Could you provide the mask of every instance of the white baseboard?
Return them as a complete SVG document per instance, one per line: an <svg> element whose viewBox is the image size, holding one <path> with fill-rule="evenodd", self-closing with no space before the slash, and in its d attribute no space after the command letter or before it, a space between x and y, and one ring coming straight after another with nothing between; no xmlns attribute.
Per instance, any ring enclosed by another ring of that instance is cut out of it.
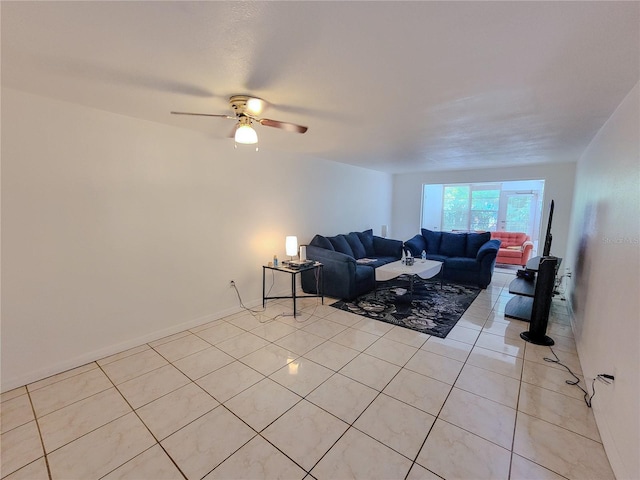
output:
<svg viewBox="0 0 640 480"><path fill-rule="evenodd" d="M29 372L23 375L11 378L2 378L1 393L5 392L84 365L121 352L204 324L243 311L240 305L190 320L134 338L93 351L56 363L47 365L40 369ZM262 299L245 302L247 308L262 307ZM283 291L282 295L286 295L291 290Z"/></svg>

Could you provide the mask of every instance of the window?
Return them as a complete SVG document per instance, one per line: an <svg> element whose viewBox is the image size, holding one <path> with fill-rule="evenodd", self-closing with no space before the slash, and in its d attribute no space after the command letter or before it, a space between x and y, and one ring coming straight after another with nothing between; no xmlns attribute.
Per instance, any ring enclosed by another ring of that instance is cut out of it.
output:
<svg viewBox="0 0 640 480"><path fill-rule="evenodd" d="M498 220L498 214L500 198L500 189L472 189L470 216L470 223L469 230L496 231Z"/></svg>
<svg viewBox="0 0 640 480"><path fill-rule="evenodd" d="M469 221L469 194L470 190L469 186L444 186L444 192L442 218L442 230L467 230Z"/></svg>
<svg viewBox="0 0 640 480"><path fill-rule="evenodd" d="M531 194L521 194L508 192L505 196L506 200L505 225L505 231L521 231L526 232L529 227L530 220L533 214L535 216L535 195Z"/></svg>
<svg viewBox="0 0 640 480"><path fill-rule="evenodd" d="M453 231L500 231L523 232L529 235L534 243L535 251L539 239L543 202L544 180L526 180L503 182L454 184L424 184L423 190L421 227L432 230Z"/></svg>
<svg viewBox="0 0 640 480"><path fill-rule="evenodd" d="M497 227L500 198L500 189L468 185L446 185L443 191L442 231L467 230L495 231Z"/></svg>

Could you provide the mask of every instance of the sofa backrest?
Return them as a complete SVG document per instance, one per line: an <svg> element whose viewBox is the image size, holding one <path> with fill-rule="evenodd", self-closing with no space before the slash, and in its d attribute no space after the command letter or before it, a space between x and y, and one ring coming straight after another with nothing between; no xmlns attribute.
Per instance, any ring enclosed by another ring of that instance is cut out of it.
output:
<svg viewBox="0 0 640 480"><path fill-rule="evenodd" d="M346 254L350 256L355 258L353 251L348 243L345 235L340 234L332 237L327 237L333 247L335 251Z"/></svg>
<svg viewBox="0 0 640 480"><path fill-rule="evenodd" d="M321 235L315 235L313 239L311 240L310 245L315 246L333 251L334 251L334 248L330 241L325 237Z"/></svg>
<svg viewBox="0 0 640 480"><path fill-rule="evenodd" d="M496 232L491 232L491 238L502 240L501 248L504 248L516 246L522 246L524 242L530 239L526 233L520 232L510 232L498 231Z"/></svg>
<svg viewBox="0 0 640 480"><path fill-rule="evenodd" d="M427 254L440 255L451 257L460 257L475 258L481 246L491 239L491 232L477 233L473 233L461 232L457 233L451 232L443 232L431 231L427 229L422 229L421 233L427 245Z"/></svg>
<svg viewBox="0 0 640 480"><path fill-rule="evenodd" d="M482 233L467 233L467 237L466 256L472 258L476 257L480 248L487 242L491 240L491 232L484 232Z"/></svg>
<svg viewBox="0 0 640 480"><path fill-rule="evenodd" d="M348 234L341 234L331 237L326 237L316 234L309 244L311 245L346 254L356 259L375 256L373 233L371 229L361 232L352 232Z"/></svg>

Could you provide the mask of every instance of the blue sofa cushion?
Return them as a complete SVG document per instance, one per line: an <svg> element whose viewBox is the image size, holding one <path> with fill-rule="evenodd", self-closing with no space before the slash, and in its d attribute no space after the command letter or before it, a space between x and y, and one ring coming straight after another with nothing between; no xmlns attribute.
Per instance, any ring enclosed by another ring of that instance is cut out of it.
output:
<svg viewBox="0 0 640 480"><path fill-rule="evenodd" d="M432 254L436 255L440 254L440 247L442 232L438 232L432 231L425 229L421 229L421 232L426 242L426 254Z"/></svg>
<svg viewBox="0 0 640 480"><path fill-rule="evenodd" d="M491 232L486 232L484 233L471 233L467 234L466 253L466 257L472 258L476 258L479 248L491 239Z"/></svg>
<svg viewBox="0 0 640 480"><path fill-rule="evenodd" d="M325 237L320 235L315 235L313 239L311 240L310 245L319 247L327 249L334 252L334 248L330 241Z"/></svg>
<svg viewBox="0 0 640 480"><path fill-rule="evenodd" d="M379 257L383 256L394 257L399 260L402 254L402 241L390 239L374 236L373 240L375 256Z"/></svg>
<svg viewBox="0 0 640 480"><path fill-rule="evenodd" d="M445 259L446 261L448 257L441 255L427 254L427 260L439 261L440 262L445 262Z"/></svg>
<svg viewBox="0 0 640 480"><path fill-rule="evenodd" d="M458 257L449 257L445 262L445 266L447 270L452 269L457 269L469 271L479 271L481 264L474 259L476 258Z"/></svg>
<svg viewBox="0 0 640 480"><path fill-rule="evenodd" d="M365 249L365 256L375 257L376 253L375 252L373 240L373 233L372 229L357 233L358 236Z"/></svg>
<svg viewBox="0 0 640 480"><path fill-rule="evenodd" d="M409 240L404 242L405 251L409 250L414 257L419 257L422 251L427 251L427 246L426 242L424 238L420 233Z"/></svg>
<svg viewBox="0 0 640 480"><path fill-rule="evenodd" d="M354 254L354 258L358 259L366 257L366 250L359 237L356 232L352 232L346 235L346 239Z"/></svg>
<svg viewBox="0 0 640 480"><path fill-rule="evenodd" d="M441 242L439 250L439 254L449 257L465 257L466 251L466 241L467 233L462 233L460 234L456 233L442 232L441 237Z"/></svg>
<svg viewBox="0 0 640 480"><path fill-rule="evenodd" d="M398 258L394 256L380 256L376 258L374 262L367 263L366 265L375 268L398 260Z"/></svg>
<svg viewBox="0 0 640 480"><path fill-rule="evenodd" d="M346 239L345 235L340 234L333 237L328 237L328 239L332 244L335 251L348 255L355 258L353 252Z"/></svg>

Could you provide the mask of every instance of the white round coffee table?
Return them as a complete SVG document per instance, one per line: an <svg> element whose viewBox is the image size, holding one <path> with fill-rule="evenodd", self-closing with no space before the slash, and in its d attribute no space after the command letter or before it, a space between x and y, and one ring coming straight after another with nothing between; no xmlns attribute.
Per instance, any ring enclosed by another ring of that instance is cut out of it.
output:
<svg viewBox="0 0 640 480"><path fill-rule="evenodd" d="M415 259L413 265L407 265L400 260L380 266L375 269L375 276L376 282L381 281L386 281L404 275L410 275L410 288L411 298L413 295L413 282L416 275L424 279L432 278L438 274L442 268L443 262L428 260Z"/></svg>

